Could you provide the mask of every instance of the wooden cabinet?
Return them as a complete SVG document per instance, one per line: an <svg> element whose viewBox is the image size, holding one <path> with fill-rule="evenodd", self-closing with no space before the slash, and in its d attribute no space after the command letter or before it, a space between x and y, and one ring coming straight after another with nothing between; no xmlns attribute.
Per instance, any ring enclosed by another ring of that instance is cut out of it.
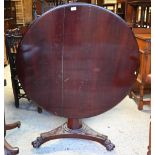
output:
<svg viewBox="0 0 155 155"><path fill-rule="evenodd" d="M147 90L150 94L150 83L149 85L146 81L147 76L151 74L151 31L150 29L140 28L134 28L133 31L135 35L139 48L140 60L140 65L137 80L137 84L136 82L135 86L131 92L131 97L135 98L138 103L138 109L141 110L143 109L143 105L146 104L150 103L150 99L148 100L149 99L144 100L144 95ZM139 94L140 95L136 95L137 89Z"/></svg>
<svg viewBox="0 0 155 155"><path fill-rule="evenodd" d="M140 65L139 74L138 76L141 81L143 77L143 76L147 75L151 73L151 31L150 29L140 28L134 28L133 31L135 35L139 48L140 56Z"/></svg>

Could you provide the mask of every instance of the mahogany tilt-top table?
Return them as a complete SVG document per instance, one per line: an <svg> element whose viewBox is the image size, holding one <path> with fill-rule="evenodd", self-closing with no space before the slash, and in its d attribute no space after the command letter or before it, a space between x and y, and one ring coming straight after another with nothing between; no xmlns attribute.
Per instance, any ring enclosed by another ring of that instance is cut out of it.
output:
<svg viewBox="0 0 155 155"><path fill-rule="evenodd" d="M79 138L97 141L105 146L107 150L111 150L115 147L108 138L107 136L98 133L90 128L85 124L80 121L80 119L97 115L102 113L112 108L122 100L127 94L130 88L136 79L135 71L137 70L139 63L138 47L136 41L132 32L121 18L104 8L89 4L81 3L73 3L71 4L63 5L50 10L37 19L31 26L21 42L17 55L16 62L18 75L24 90L29 97L49 112L68 118L68 122L57 128L49 132L41 134L32 144L34 147L38 147L42 144L52 139L63 138Z"/></svg>

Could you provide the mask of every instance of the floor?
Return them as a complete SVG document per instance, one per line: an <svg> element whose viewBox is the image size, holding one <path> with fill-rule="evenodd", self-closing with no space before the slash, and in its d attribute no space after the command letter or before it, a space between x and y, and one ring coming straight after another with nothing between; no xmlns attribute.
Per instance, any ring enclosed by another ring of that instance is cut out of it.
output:
<svg viewBox="0 0 155 155"><path fill-rule="evenodd" d="M149 124L150 118L150 106L145 106L143 111L139 111L135 102L127 96L116 106L110 110L104 113L94 117L81 120L95 130L103 134L108 135L109 139L114 143L116 147L113 151L109 152L99 143L87 140L73 139L63 139L53 140L48 142L44 144L38 149L32 147L31 142L36 139L37 136L44 132L49 131L57 127L66 121L66 118L59 117L49 113L43 109L43 113L39 114L37 111L37 107L34 102L28 103L27 100L22 100L18 109L14 105L14 101L11 84L10 77L10 72L8 65L4 70L4 76L7 80L7 86L4 87L5 111L6 123L12 123L19 120L21 121L21 128L17 128L9 131L7 131L6 138L9 143L13 146L19 146L19 155L82 155L146 155L148 143Z"/></svg>

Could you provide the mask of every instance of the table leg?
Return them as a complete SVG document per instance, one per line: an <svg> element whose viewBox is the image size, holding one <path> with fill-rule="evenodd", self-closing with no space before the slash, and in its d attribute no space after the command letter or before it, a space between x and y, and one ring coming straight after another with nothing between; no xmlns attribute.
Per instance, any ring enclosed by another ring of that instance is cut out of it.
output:
<svg viewBox="0 0 155 155"><path fill-rule="evenodd" d="M21 124L20 121L17 121L17 122L10 124L5 124L5 130L9 130L13 129L17 127L20 128Z"/></svg>
<svg viewBox="0 0 155 155"><path fill-rule="evenodd" d="M4 138L4 143L5 155L15 155L19 153L19 148L17 147L12 147Z"/></svg>

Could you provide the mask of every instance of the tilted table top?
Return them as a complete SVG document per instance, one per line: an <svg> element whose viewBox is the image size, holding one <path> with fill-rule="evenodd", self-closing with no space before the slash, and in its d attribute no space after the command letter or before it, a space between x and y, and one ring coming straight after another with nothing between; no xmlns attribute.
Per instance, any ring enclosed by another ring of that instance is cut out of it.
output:
<svg viewBox="0 0 155 155"><path fill-rule="evenodd" d="M137 70L139 57L138 52L138 47L136 41L132 32L125 22L120 17L105 9L94 5L81 3L73 3L71 4L63 5L50 10L37 19L31 26L25 35L20 45L16 60L17 70L20 81L27 95L33 100L48 111L60 116L71 118L81 118L94 116L109 110L117 104L126 96L136 77L134 73Z"/></svg>

